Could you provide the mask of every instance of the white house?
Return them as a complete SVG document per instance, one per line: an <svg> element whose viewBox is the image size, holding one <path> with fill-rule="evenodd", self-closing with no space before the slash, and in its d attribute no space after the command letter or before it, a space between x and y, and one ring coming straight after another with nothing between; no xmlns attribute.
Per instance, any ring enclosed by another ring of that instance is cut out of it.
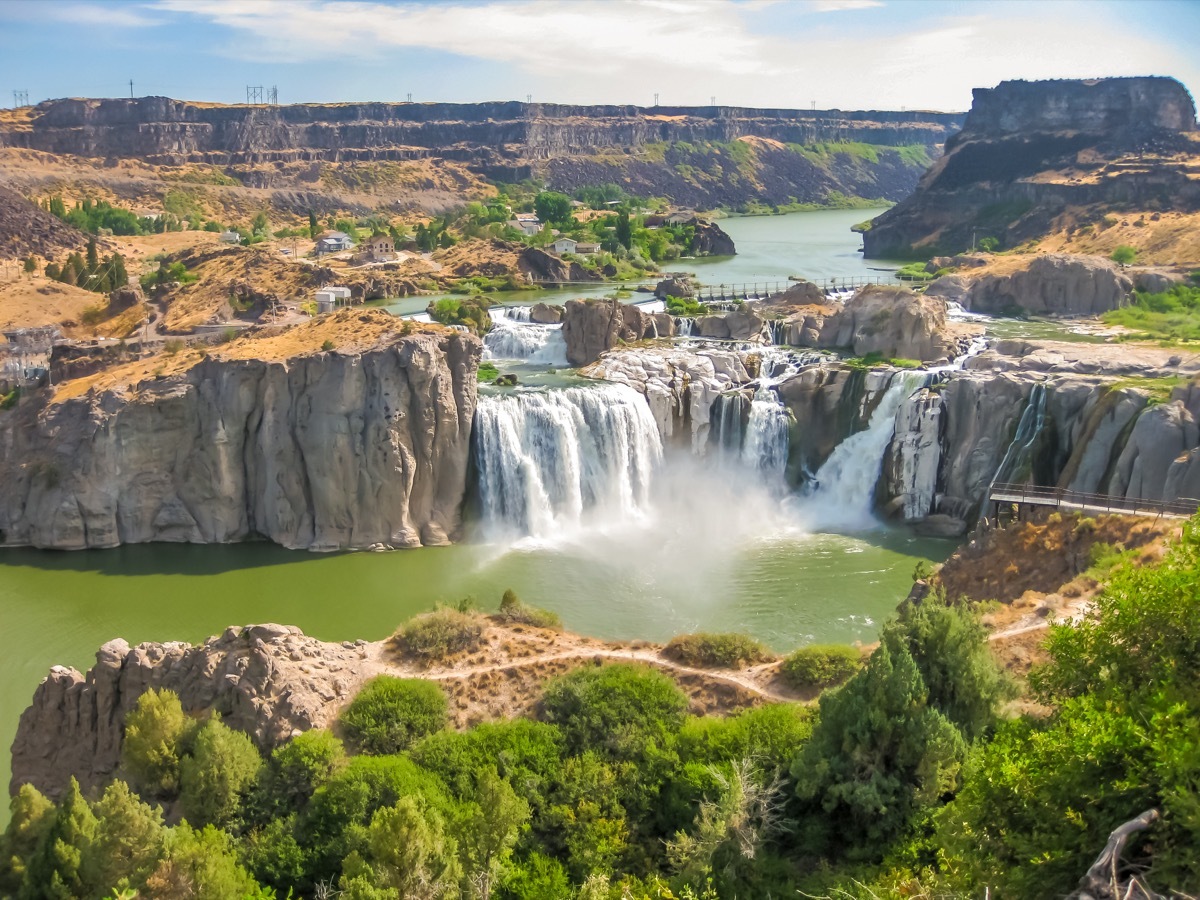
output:
<svg viewBox="0 0 1200 900"><path fill-rule="evenodd" d="M578 255L594 255L600 252L600 246L598 243L584 242L579 242L574 251Z"/></svg>
<svg viewBox="0 0 1200 900"><path fill-rule="evenodd" d="M347 234L336 231L328 233L317 242L317 252L324 253L338 252L351 249L354 245L352 240Z"/></svg>
<svg viewBox="0 0 1200 900"><path fill-rule="evenodd" d="M578 242L570 238L564 237L560 237L551 245L555 252L560 254L567 253L575 253L578 245Z"/></svg>
<svg viewBox="0 0 1200 900"><path fill-rule="evenodd" d="M536 215L530 214L517 214L514 218L506 223L508 226L520 231L529 237L537 234L541 231L542 227L540 220Z"/></svg>

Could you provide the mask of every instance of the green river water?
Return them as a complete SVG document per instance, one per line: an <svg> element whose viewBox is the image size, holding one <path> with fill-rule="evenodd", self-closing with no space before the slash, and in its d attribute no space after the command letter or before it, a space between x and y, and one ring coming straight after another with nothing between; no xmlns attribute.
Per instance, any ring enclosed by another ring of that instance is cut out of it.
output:
<svg viewBox="0 0 1200 900"><path fill-rule="evenodd" d="M662 640L694 629L749 631L780 651L813 641L869 641L906 592L918 560L945 558L954 545L882 529L854 535L825 534L760 503L729 494L711 497L703 508L690 495L674 516L645 527L604 527L550 544L489 545L477 542L384 554L315 554L289 551L264 543L223 546L146 545L73 553L0 549L0 747L9 748L20 716L40 679L54 663L87 669L99 645L118 636L128 641L201 640L231 625L274 621L294 625L321 639L383 638L405 618L443 602L474 595L482 609L494 609L504 588L513 587L525 601L557 611L569 629L602 637ZM708 283L782 279L791 273L820 278L862 275L883 264L863 261L849 226L874 214L866 209L722 220L740 250L734 259L682 262ZM9 756L5 751L0 776L7 783Z"/></svg>

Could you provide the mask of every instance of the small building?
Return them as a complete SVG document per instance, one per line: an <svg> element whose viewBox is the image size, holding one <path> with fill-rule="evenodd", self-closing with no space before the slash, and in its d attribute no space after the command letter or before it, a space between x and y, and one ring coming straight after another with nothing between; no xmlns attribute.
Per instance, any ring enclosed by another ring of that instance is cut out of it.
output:
<svg viewBox="0 0 1200 900"><path fill-rule="evenodd" d="M578 255L594 255L600 252L600 245L597 243L587 243L581 242L576 245L574 252Z"/></svg>
<svg viewBox="0 0 1200 900"><path fill-rule="evenodd" d="M326 234L317 242L317 251L320 253L327 253L338 252L353 249L354 243L346 233L334 231Z"/></svg>
<svg viewBox="0 0 1200 900"><path fill-rule="evenodd" d="M338 306L351 304L351 289L344 286L327 286L316 291L315 296L316 305L318 314L331 312Z"/></svg>
<svg viewBox="0 0 1200 900"><path fill-rule="evenodd" d="M360 252L366 258L377 261L389 260L394 257L396 248L391 236L381 232L373 235L366 241L360 244Z"/></svg>
<svg viewBox="0 0 1200 900"><path fill-rule="evenodd" d="M542 226L540 220L536 215L528 214L517 214L514 218L506 223L508 226L520 231L529 237L540 233Z"/></svg>
<svg viewBox="0 0 1200 900"><path fill-rule="evenodd" d="M578 245L578 242L570 238L565 237L561 237L553 242L552 247L555 252L560 254L567 253L575 253Z"/></svg>
<svg viewBox="0 0 1200 900"><path fill-rule="evenodd" d="M666 224L673 225L680 225L689 223L697 218L696 214L694 210L678 210L668 214L665 218Z"/></svg>
<svg viewBox="0 0 1200 900"><path fill-rule="evenodd" d="M224 243L237 244L241 242L241 236L238 232L228 230L220 233L219 240Z"/></svg>

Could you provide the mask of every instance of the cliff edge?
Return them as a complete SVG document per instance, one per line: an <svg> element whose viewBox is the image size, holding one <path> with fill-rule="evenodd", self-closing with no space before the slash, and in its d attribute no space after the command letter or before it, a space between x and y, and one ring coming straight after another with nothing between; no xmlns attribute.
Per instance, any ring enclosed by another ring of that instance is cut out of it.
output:
<svg viewBox="0 0 1200 900"><path fill-rule="evenodd" d="M1184 85L1169 77L1140 77L1084 81L1004 82L993 89L977 89L962 130L947 141L945 155L926 172L912 195L874 220L864 232L865 255L876 259L957 253L984 242L1006 249L1061 229L1093 231L1117 224L1103 219L1110 212L1200 212L1200 182L1193 176L1200 152L1195 106Z"/></svg>

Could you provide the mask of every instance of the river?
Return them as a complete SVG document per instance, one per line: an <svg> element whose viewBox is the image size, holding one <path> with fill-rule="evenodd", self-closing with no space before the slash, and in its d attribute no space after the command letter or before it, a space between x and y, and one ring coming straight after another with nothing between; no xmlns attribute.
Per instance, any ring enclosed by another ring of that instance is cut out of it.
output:
<svg viewBox="0 0 1200 900"><path fill-rule="evenodd" d="M441 603L474 597L481 609L495 609L505 588L511 587L527 602L557 611L569 629L601 637L661 640L693 630L740 630L756 635L781 652L811 641L870 641L907 590L917 561L944 558L953 548L948 542L913 539L907 532L871 529L831 533L812 504L786 502L742 478L718 478L669 458L651 493L636 507L581 517L565 529L557 517L548 532L501 539L489 531L457 546L388 553L314 554L288 551L267 543L224 546L148 545L72 553L0 549L0 746L10 746L20 713L51 664L88 668L99 645L118 636L130 642L204 639L229 625L271 621L292 624L321 639L383 638L405 618ZM860 275L884 264L863 261L850 225L878 213L869 209L722 220L740 250L737 258L682 261L709 284L778 279L797 273L816 279ZM8 752L0 776L8 783Z"/></svg>

